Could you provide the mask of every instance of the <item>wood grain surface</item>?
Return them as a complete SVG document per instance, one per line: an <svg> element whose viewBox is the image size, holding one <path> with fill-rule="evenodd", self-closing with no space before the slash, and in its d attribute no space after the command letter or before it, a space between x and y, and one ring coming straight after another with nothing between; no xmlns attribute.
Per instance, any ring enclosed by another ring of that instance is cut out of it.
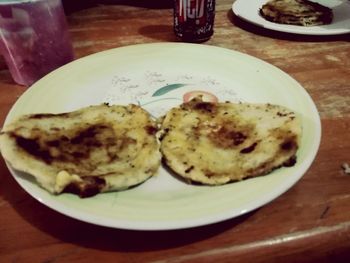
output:
<svg viewBox="0 0 350 263"><path fill-rule="evenodd" d="M318 108L322 123L322 137L320 149L314 163L298 183L287 192L272 202L248 214L216 224L191 229L171 231L130 231L106 228L81 222L60 214L41 204L20 188L8 171L2 158L0 162L0 262L281 262L350 262L350 175L345 174L340 165L350 160L350 36L300 36L270 31L247 23L234 16L231 10L232 0L217 0L216 9L215 32L212 38L203 44L222 47L242 52L262 59L278 67L292 76L308 91ZM172 1L133 0L123 1L76 1L64 1L67 18L76 56L78 58L104 50L138 43L171 42L178 41L173 34ZM0 57L0 127L16 99L27 89L14 83L3 61Z"/></svg>

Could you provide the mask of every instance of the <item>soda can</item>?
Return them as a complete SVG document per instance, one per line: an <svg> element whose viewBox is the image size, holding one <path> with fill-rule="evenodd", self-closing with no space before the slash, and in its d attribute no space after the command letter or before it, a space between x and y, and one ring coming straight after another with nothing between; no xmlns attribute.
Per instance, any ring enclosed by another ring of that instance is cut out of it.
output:
<svg viewBox="0 0 350 263"><path fill-rule="evenodd" d="M184 41L189 42L203 42L208 40L213 35L213 31L215 15L215 0L174 0L174 29L175 35Z"/></svg>

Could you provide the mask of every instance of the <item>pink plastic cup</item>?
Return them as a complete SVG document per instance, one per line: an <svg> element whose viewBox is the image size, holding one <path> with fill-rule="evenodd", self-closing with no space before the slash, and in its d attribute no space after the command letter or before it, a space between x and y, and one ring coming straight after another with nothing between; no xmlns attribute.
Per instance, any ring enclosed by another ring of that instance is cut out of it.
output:
<svg viewBox="0 0 350 263"><path fill-rule="evenodd" d="M61 0L6 0L0 2L0 52L3 56L15 82L22 85L29 86L39 79L55 69L73 60L74 56L72 45L69 36L64 12Z"/></svg>

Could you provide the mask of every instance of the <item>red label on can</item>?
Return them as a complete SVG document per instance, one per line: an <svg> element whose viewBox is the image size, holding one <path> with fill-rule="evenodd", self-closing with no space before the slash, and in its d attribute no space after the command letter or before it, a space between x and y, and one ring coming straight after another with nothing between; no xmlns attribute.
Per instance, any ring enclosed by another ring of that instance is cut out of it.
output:
<svg viewBox="0 0 350 263"><path fill-rule="evenodd" d="M178 36L182 38L186 38L194 40L198 40L208 38L212 35L213 31L213 27L215 12L215 0L175 0L174 19L174 28L175 32Z"/></svg>
<svg viewBox="0 0 350 263"><path fill-rule="evenodd" d="M204 12L206 5L206 0L180 0L179 2L178 0L179 6L179 21L181 22L185 22L189 20L195 20L195 23L198 24L205 22Z"/></svg>

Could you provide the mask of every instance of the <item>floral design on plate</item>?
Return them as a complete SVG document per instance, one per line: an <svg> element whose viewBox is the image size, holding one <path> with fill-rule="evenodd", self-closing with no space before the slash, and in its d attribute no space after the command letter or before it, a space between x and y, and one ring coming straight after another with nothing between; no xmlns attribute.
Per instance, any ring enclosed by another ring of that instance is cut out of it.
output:
<svg viewBox="0 0 350 263"><path fill-rule="evenodd" d="M227 87L213 76L198 74L193 74L178 72L147 71L131 75L116 75L111 78L111 87L105 98L105 102L112 104L123 104L132 103L140 105L150 112L155 118L164 115L169 109L189 100L195 96L202 95L204 100L213 102L230 100L234 102L243 101L237 95L234 89ZM215 90L215 94L213 94L212 90Z"/></svg>

